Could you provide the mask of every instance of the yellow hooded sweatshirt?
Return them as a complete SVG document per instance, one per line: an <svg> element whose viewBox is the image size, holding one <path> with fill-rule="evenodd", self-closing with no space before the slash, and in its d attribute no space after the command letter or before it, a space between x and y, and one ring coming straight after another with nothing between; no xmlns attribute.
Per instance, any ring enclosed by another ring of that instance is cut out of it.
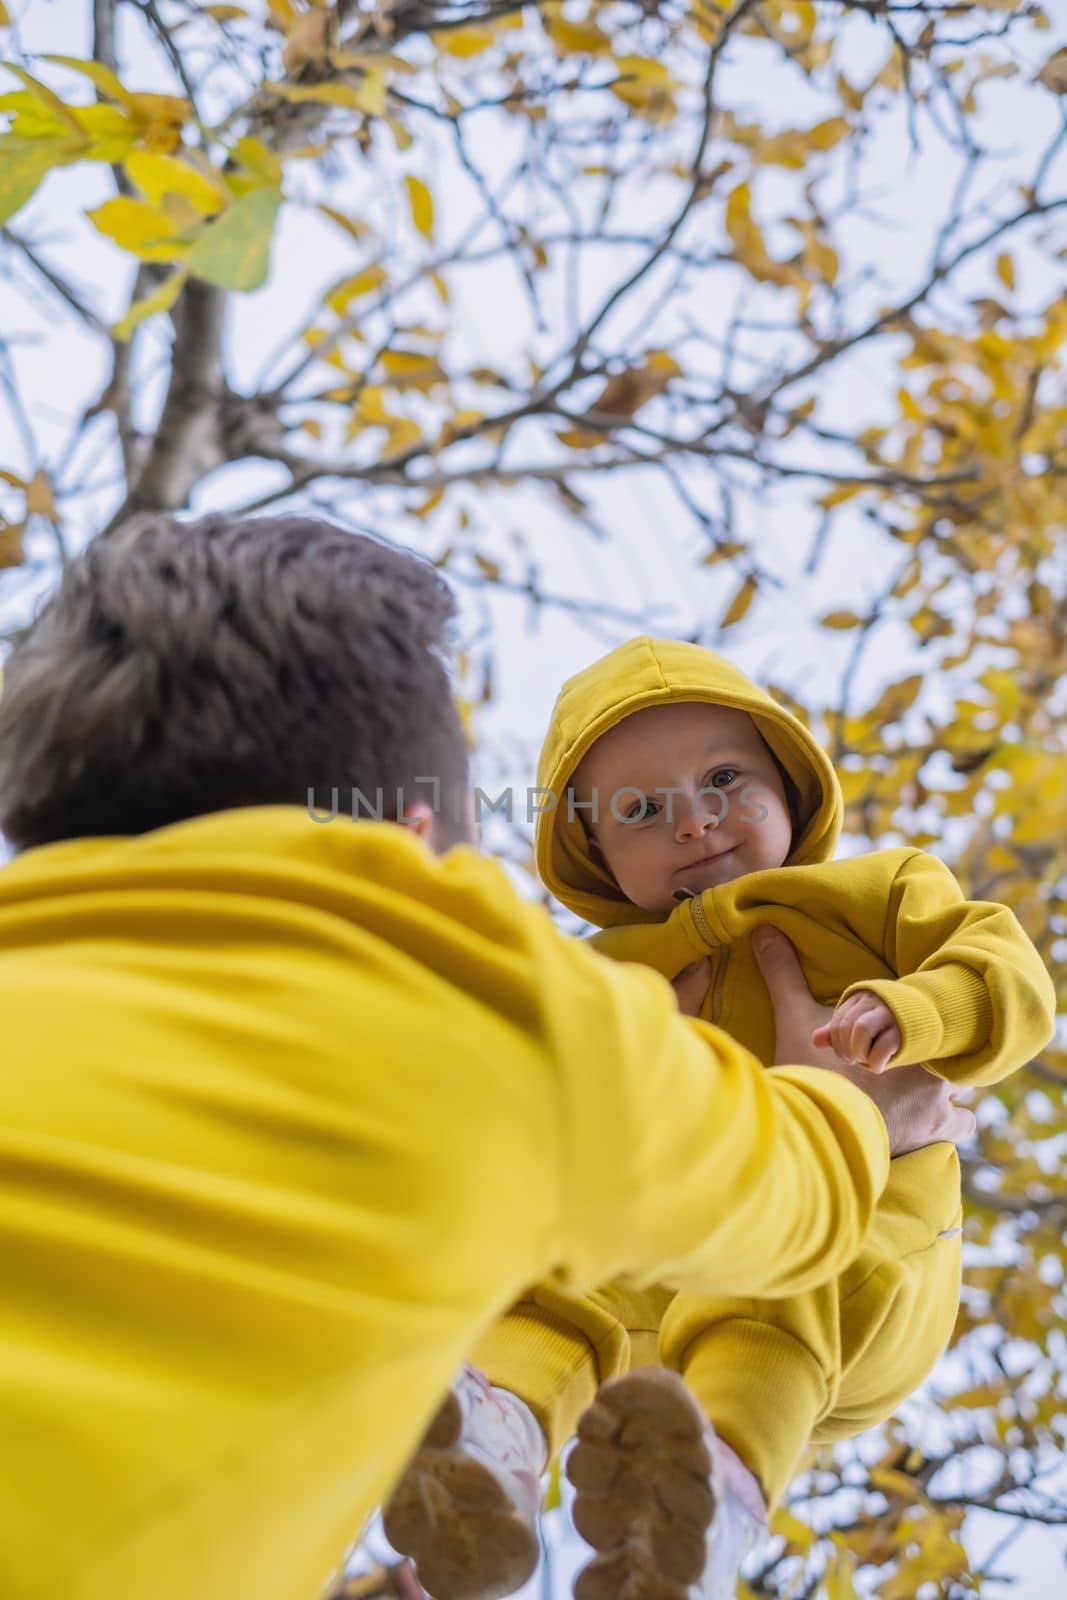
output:
<svg viewBox="0 0 1067 1600"><path fill-rule="evenodd" d="M791 939L815 998L831 1006L859 988L881 995L898 1022L902 1043L892 1065L921 1062L961 1085L995 1083L1032 1057L1052 1036L1056 1000L1049 975L1011 910L997 904L967 902L944 864L916 848L890 849L832 862L841 823L841 793L831 763L805 727L729 662L696 645L641 637L631 640L567 682L559 695L539 765L538 786L557 801L538 818L535 859L544 884L573 912L605 930L592 945L620 961L644 963L671 979L698 957L709 957L714 972L704 1014L767 1065L775 1060L774 1018L749 939L756 926L772 923ZM784 1491L806 1444L854 1434L886 1417L929 1371L951 1335L959 1298L960 1175L954 1146L939 1144L895 1160L863 1253L838 1279L778 1303L651 1291L639 1296L620 1282L578 1298L547 1285L531 1292L485 1340L480 1357L494 1381L512 1387L534 1406L556 1446L600 1381L632 1361L650 1359L649 1337L658 1333L658 1357L684 1373L718 1429L756 1472L772 1501ZM685 902L665 917L632 905L594 854L578 815L567 817L566 788L579 762L600 736L638 710L687 700L745 711L794 783L800 803L791 852L782 867L747 874Z"/></svg>
<svg viewBox="0 0 1067 1600"><path fill-rule="evenodd" d="M35 849L0 869L0 1222L4 1286L0 1311L0 1596L23 1600L314 1600L369 1512L392 1485L461 1359L524 1284L545 1276L578 1290L628 1270L727 1292L790 1293L843 1269L857 1254L889 1168L884 1124L866 1097L827 1074L799 1068L769 1073L713 1029L678 1017L671 988L652 972L618 966L561 935L541 909L521 903L499 868L462 847L440 859L392 823L316 823L296 807L232 810L131 838L92 838Z"/></svg>

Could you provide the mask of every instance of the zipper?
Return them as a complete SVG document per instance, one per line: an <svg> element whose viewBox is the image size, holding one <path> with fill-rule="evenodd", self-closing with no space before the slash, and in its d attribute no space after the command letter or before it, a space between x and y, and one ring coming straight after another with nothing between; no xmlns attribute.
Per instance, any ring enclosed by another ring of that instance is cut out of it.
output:
<svg viewBox="0 0 1067 1600"><path fill-rule="evenodd" d="M720 942L715 936L712 931L699 896L694 896L688 902L690 912L693 923L698 933L710 948L717 946Z"/></svg>
<svg viewBox="0 0 1067 1600"><path fill-rule="evenodd" d="M729 964L730 952L729 946L720 945L718 969L713 977L711 987L712 1002L711 1011L711 1018L712 1022L718 1022L722 1014L722 1004L725 975Z"/></svg>
<svg viewBox="0 0 1067 1600"><path fill-rule="evenodd" d="M724 980L729 961L729 948L716 937L711 928L699 896L695 896L687 902L694 927L709 948L709 958L712 964L712 976L709 988L710 1012L708 1020L716 1022L721 1014Z"/></svg>

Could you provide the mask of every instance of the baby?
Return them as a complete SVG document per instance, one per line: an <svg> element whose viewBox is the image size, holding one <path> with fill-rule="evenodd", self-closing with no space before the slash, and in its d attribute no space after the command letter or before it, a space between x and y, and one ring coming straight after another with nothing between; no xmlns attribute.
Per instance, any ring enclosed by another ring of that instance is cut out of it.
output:
<svg viewBox="0 0 1067 1600"><path fill-rule="evenodd" d="M960 1176L955 1146L941 1142L895 1158L862 1254L841 1277L821 1284L816 1260L808 1293L780 1300L729 1299L621 1282L579 1297L552 1283L535 1287L487 1333L386 1508L385 1530L436 1600L491 1600L520 1586L536 1565L538 1485L545 1462L577 1431L579 1443L568 1459L577 1529L597 1553L575 1581L576 1600L726 1600L734 1594L738 1568L810 1446L852 1436L886 1419L928 1374L950 1338L958 1307L961 1219ZM751 942L755 929L780 930L793 943L812 993L834 1013L812 1039L863 1071L927 1068L960 1086L995 1083L1031 1058L1052 1036L1055 998L1047 972L1011 910L966 899L941 861L915 848L892 848L834 862L843 804L833 765L803 725L727 661L693 644L634 638L563 686L542 753L538 782L557 802L539 818L535 854L544 884L573 912L604 930L592 942L609 957L650 965L697 997L700 1011L770 1066L777 1062L774 1017Z"/></svg>

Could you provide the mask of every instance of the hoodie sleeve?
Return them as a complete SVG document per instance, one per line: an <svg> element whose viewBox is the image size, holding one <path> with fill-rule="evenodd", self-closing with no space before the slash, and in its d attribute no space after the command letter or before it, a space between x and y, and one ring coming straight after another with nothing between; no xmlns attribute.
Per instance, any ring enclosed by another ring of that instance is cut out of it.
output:
<svg viewBox="0 0 1067 1600"><path fill-rule="evenodd" d="M888 1174L888 1142L884 1122L871 1101L838 1076L812 1068L767 1069L716 1027L681 1017L670 984L648 969L618 964L563 938L541 943L539 984L561 1077L561 1208L564 1221L559 1277L571 1287L590 1286L619 1274L712 1293L783 1296L803 1291L837 1275L856 1257Z"/></svg>
<svg viewBox="0 0 1067 1600"><path fill-rule="evenodd" d="M890 888L884 939L884 958L899 977L855 983L843 992L842 1000L861 990L877 994L894 1014L903 1042L891 1065L926 1063L941 1076L957 1083L980 1086L998 1082L1035 1055L1053 1037L1056 995L1043 962L1011 910L994 902L966 901L952 873L935 857L919 850L902 861Z"/></svg>

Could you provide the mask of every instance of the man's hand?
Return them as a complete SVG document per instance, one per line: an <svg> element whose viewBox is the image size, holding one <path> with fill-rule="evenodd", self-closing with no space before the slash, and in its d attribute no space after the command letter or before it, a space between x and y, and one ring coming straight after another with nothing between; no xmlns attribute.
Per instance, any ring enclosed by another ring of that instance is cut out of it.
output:
<svg viewBox="0 0 1067 1600"><path fill-rule="evenodd" d="M774 1007L776 1030L775 1063L824 1067L848 1079L877 1105L886 1123L892 1156L898 1156L937 1142L964 1142L974 1131L976 1123L973 1113L951 1101L952 1086L920 1066L901 1067L884 1074L872 1073L868 1067L844 1065L834 1049L814 1045L815 1034L825 1032L834 1010L820 1005L811 994L792 945L780 931L766 926L753 936L753 948Z"/></svg>
<svg viewBox="0 0 1067 1600"><path fill-rule="evenodd" d="M857 991L836 1006L828 1023L814 1029L811 1042L818 1047L830 1045L842 1062L865 1063L872 1072L883 1072L902 1045L898 1024L890 1008L873 991Z"/></svg>
<svg viewBox="0 0 1067 1600"><path fill-rule="evenodd" d="M833 1017L833 1008L817 1002L810 991L793 947L786 936L767 924L752 935L753 951L770 995L775 1017L775 1044L774 1065L809 1065L839 1070L841 1060L831 1045L815 1045L815 1033L824 1031Z"/></svg>

